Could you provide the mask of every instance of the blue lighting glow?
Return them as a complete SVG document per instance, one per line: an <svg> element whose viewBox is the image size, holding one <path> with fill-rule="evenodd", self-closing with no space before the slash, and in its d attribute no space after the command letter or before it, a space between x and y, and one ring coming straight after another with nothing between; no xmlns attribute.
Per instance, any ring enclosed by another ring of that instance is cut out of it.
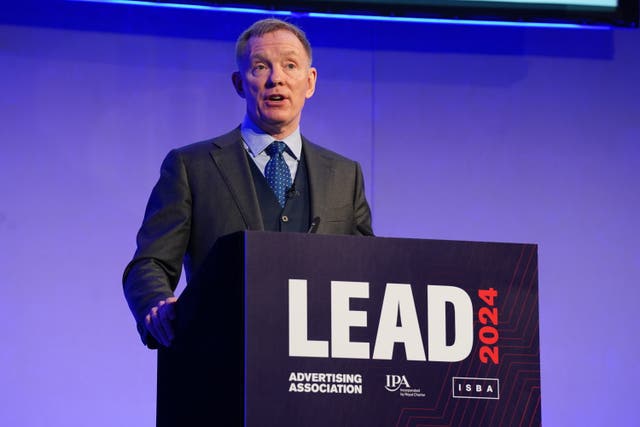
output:
<svg viewBox="0 0 640 427"><path fill-rule="evenodd" d="M99 3L120 4L153 7L183 9L200 10L224 12L259 14L265 14L283 16L290 16L295 14L288 11L280 11L252 8L215 6L190 4L174 3L159 3L147 1L129 0L68 0L66 1L81 2Z"/></svg>
<svg viewBox="0 0 640 427"><path fill-rule="evenodd" d="M572 23L521 22L517 21L504 21L434 18L398 17L366 15L308 12L298 12L242 7L233 7L189 4L173 3L160 3L138 0L68 0L66 1L100 3L121 4L152 7L199 10L239 13L260 14L275 16L292 16L316 18L337 19L372 21L395 22L423 23L457 25L492 26L550 28L583 29L590 29L609 30L610 26L598 25L584 25Z"/></svg>

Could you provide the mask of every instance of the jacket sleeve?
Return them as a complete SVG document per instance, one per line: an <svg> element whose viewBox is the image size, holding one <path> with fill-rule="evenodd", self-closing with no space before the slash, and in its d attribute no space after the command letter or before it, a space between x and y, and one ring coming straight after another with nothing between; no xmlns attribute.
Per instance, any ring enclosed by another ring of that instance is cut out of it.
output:
<svg viewBox="0 0 640 427"><path fill-rule="evenodd" d="M162 165L159 179L152 191L146 209L142 225L137 235L137 249L132 260L125 269L123 276L123 288L126 299L136 321L138 330L143 341L149 348L157 348L157 343L146 329L144 319L149 310L160 301L172 296L180 277L183 259L189 240L191 224L191 210L192 200L186 167L178 151L174 150L167 155Z"/></svg>
<svg viewBox="0 0 640 427"><path fill-rule="evenodd" d="M370 208L365 196L364 180L360 165L356 161L356 173L354 197L354 235L373 236L371 212Z"/></svg>

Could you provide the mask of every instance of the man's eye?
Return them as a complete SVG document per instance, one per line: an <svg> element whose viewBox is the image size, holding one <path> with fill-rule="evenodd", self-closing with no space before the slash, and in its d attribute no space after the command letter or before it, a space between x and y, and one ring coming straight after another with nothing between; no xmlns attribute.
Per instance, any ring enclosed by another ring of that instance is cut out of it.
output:
<svg viewBox="0 0 640 427"><path fill-rule="evenodd" d="M295 69L296 67L297 66L293 63L287 63L286 65L285 63L285 68L291 70Z"/></svg>
<svg viewBox="0 0 640 427"><path fill-rule="evenodd" d="M259 71L266 70L267 67L263 64L257 64L254 66L254 70Z"/></svg>

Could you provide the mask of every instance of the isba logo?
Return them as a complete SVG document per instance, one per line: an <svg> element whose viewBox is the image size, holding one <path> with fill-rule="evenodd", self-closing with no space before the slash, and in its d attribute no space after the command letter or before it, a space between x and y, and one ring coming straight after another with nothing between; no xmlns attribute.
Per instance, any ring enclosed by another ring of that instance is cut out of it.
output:
<svg viewBox="0 0 640 427"><path fill-rule="evenodd" d="M385 389L391 392L394 392L398 390L402 387L409 388L411 387L405 375L386 375L386 382Z"/></svg>

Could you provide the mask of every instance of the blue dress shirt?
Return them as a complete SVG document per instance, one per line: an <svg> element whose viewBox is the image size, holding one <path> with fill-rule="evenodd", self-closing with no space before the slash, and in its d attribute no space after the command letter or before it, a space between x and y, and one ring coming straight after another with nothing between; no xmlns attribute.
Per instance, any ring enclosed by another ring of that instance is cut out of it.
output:
<svg viewBox="0 0 640 427"><path fill-rule="evenodd" d="M276 139L262 130L257 126L253 122L248 116L245 116L240 129L245 149L264 176L266 165L270 158L265 149ZM285 142L293 154L293 157L288 150L283 153L283 155L291 173L292 183L295 179L299 160L301 158L302 142L299 126L294 132L285 138L279 140Z"/></svg>

